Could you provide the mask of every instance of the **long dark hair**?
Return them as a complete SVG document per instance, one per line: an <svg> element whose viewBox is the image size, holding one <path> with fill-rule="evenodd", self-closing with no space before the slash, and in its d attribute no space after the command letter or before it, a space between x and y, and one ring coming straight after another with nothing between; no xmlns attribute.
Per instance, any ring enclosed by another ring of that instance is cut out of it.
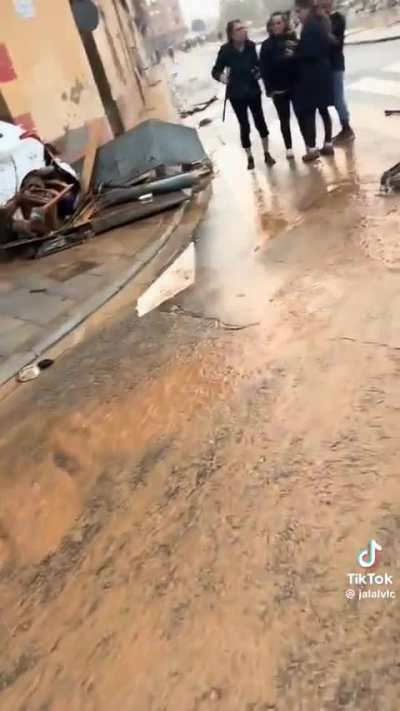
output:
<svg viewBox="0 0 400 711"><path fill-rule="evenodd" d="M317 7L317 3L313 0L296 0L295 4L296 8L303 9L308 9L313 10L315 11Z"/></svg>
<svg viewBox="0 0 400 711"><path fill-rule="evenodd" d="M241 19L236 19L229 21L226 26L226 34L228 42L232 42L234 26L239 23L241 23Z"/></svg>
<svg viewBox="0 0 400 711"><path fill-rule="evenodd" d="M317 20L323 29L327 34L331 34L331 23L330 19L320 8L316 0L296 0L296 8L303 9L310 9L310 18Z"/></svg>
<svg viewBox="0 0 400 711"><path fill-rule="evenodd" d="M269 36L274 36L272 32L272 24L275 17L281 16L283 19L285 27L284 30L284 34L291 32L290 21L289 16L287 12L281 11L274 11L270 16L267 22L266 29Z"/></svg>

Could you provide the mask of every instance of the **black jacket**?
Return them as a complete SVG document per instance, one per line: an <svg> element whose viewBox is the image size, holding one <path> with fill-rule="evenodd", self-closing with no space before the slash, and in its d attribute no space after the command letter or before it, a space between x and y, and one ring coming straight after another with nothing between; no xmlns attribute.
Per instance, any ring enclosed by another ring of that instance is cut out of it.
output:
<svg viewBox="0 0 400 711"><path fill-rule="evenodd" d="M330 17L332 32L336 40L333 44L331 50L331 63L334 71L344 71L345 68L344 51L343 52L346 27L346 21L344 16L339 12L334 12Z"/></svg>
<svg viewBox="0 0 400 711"><path fill-rule="evenodd" d="M293 93L294 106L297 112L306 112L318 108L325 108L334 104L333 91L333 72L331 62L331 52L332 44L328 32L321 21L316 18L309 18L304 25L296 52L296 66L297 76Z"/></svg>
<svg viewBox="0 0 400 711"><path fill-rule="evenodd" d="M271 94L277 91L291 91L295 81L295 61L293 57L286 56L287 40L298 41L294 32L279 36L271 36L263 42L260 55L260 69L262 78L264 82L267 94Z"/></svg>
<svg viewBox="0 0 400 711"><path fill-rule="evenodd" d="M219 81L223 72L227 67L230 71L227 92L228 99L244 99L253 97L259 95L261 92L258 81L259 71L259 62L255 44L248 40L242 52L237 50L232 43L226 43L220 48L216 62L212 70L212 75L215 80Z"/></svg>

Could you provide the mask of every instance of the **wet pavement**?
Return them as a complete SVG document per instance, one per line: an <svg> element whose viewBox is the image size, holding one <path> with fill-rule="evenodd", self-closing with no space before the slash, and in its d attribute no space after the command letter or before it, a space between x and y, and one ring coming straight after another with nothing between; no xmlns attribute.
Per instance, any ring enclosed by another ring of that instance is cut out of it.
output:
<svg viewBox="0 0 400 711"><path fill-rule="evenodd" d="M354 106L360 125L355 146L312 168L284 162L276 124L272 124L272 146L280 160L272 172L267 172L259 149L255 174L245 171L233 120L222 129L217 119L201 132L217 166L213 202L195 240L194 283L140 319L132 302L101 327L101 331L56 362L52 368L0 406L2 494L0 500L0 708L22 711L210 711L215 708L225 711L397 711L400 683L398 648L399 607L395 597L361 599L358 591L399 593L399 525L398 431L400 354L398 196L384 200L376 195L381 166L391 159L392 141L375 123L365 126L375 107ZM365 586L347 577L360 569L356 555L373 538L384 548L374 572L391 577L392 584ZM181 60L181 90L202 55ZM194 266L190 259L176 277L183 287Z"/></svg>

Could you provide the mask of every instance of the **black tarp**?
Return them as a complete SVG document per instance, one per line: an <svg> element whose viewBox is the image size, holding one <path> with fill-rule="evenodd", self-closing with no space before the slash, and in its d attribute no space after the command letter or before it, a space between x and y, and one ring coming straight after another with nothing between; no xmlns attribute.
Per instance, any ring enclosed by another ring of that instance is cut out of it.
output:
<svg viewBox="0 0 400 711"><path fill-rule="evenodd" d="M148 120L131 130L121 135L99 148L96 159L93 177L93 186L95 190L102 186L112 187L128 184L149 172L164 167L172 167L206 162L208 159L196 130L182 125L153 120Z"/></svg>

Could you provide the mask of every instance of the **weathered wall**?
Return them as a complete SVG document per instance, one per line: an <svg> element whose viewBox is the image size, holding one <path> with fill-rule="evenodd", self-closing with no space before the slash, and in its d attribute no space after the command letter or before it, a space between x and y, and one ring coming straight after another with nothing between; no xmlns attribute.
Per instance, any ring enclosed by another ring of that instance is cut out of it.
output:
<svg viewBox="0 0 400 711"><path fill-rule="evenodd" d="M95 121L101 123L104 141L112 137L107 111L99 93L91 66L70 8L69 0L0 0L1 37L0 42L0 89L2 96L0 107L4 120L10 117L28 127L35 127L44 139L58 144L70 160L82 156L87 138L87 124ZM136 32L132 17L127 12L121 0L97 0L101 21L93 35L111 94L118 110L122 129L132 128L143 117L144 101L144 88L139 72L135 69L139 54L144 52Z"/></svg>
<svg viewBox="0 0 400 711"><path fill-rule="evenodd" d="M71 158L82 152L86 134L84 128L86 123L98 119L104 124L104 136L110 135L108 123L104 118L104 110L98 94L91 70L70 10L69 2L57 0L33 0L25 5L33 10L25 17L17 12L18 0L1 0L1 24L3 45L0 49L0 87L5 101L14 120L21 120L26 125L33 124L46 140L54 141L64 136L64 143Z"/></svg>
<svg viewBox="0 0 400 711"><path fill-rule="evenodd" d="M143 110L144 102L141 93L140 79L135 74L135 47L137 43L129 18L120 0L98 0L98 6L100 13L100 24L93 34L102 60L111 89L113 97L118 106L125 129L133 127L138 121Z"/></svg>

